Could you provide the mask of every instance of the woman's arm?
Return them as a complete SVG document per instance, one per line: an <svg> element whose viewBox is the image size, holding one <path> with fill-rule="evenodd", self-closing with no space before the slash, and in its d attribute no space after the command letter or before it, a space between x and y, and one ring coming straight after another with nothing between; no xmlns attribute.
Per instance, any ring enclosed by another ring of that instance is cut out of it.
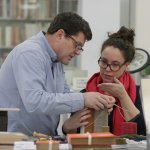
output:
<svg viewBox="0 0 150 150"><path fill-rule="evenodd" d="M114 83L103 83L98 85L98 86L100 89L105 91L105 92L110 94L119 99L123 112L124 118L127 121L129 121L133 119L138 115L140 114L140 112L136 107L134 103L132 101L125 89L122 83L116 78L114 78Z"/></svg>
<svg viewBox="0 0 150 150"><path fill-rule="evenodd" d="M134 104L129 96L125 90L124 91L124 92L119 98L122 108L124 115L124 117L126 121L130 121L137 117L140 113L140 111L136 108L135 104Z"/></svg>

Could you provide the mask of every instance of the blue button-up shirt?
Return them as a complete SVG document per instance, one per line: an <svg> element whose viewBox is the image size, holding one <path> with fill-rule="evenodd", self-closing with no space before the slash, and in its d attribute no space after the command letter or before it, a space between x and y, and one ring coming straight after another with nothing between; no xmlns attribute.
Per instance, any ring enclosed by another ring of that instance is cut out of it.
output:
<svg viewBox="0 0 150 150"><path fill-rule="evenodd" d="M47 40L42 31L36 35L30 38L24 42L14 48L7 57L0 70L0 107L14 107L20 108L20 112L9 112L8 117L8 131L17 132L22 132L26 134L31 135L35 131L51 135L55 135L56 133L57 126L59 122L59 115L62 114L76 111L82 109L84 106L83 94L79 93L71 93L69 88L65 81L64 74L63 64L56 61L57 59L56 53L53 50Z"/></svg>

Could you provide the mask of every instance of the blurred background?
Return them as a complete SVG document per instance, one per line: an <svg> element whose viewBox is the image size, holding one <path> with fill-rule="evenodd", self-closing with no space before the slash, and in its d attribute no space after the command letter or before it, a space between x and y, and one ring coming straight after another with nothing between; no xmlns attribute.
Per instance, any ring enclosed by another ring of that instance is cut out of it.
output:
<svg viewBox="0 0 150 150"><path fill-rule="evenodd" d="M130 27L134 29L136 34L135 41L135 47L144 49L150 54L150 44L149 40L150 28L150 10L149 8L150 4L150 0L85 0L0 0L0 66L13 48L13 47L20 43L29 37L35 34L41 30L45 31L56 14L67 11L72 11L77 13L87 20L91 27L93 34L93 39L85 44L84 49L85 50L80 56L73 59L71 63L67 66L65 66L66 75L67 83L71 86L73 90L79 90L83 88L88 78L95 72L99 71L99 68L97 62L99 56L101 45L106 38L108 32L115 32L122 26ZM150 66L148 66L139 72L133 74L137 84L140 84L140 78L150 78Z"/></svg>

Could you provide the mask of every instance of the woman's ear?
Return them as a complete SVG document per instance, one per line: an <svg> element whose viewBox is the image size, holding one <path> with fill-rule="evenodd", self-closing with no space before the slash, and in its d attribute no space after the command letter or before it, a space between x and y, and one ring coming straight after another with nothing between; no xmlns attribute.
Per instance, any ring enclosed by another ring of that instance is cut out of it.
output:
<svg viewBox="0 0 150 150"><path fill-rule="evenodd" d="M125 70L127 70L127 68L130 64L131 63L126 63L125 66Z"/></svg>

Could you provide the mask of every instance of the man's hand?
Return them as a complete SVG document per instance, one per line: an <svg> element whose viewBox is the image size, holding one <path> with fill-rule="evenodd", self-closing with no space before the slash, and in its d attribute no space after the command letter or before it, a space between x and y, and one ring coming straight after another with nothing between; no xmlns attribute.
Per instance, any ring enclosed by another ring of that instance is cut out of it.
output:
<svg viewBox="0 0 150 150"><path fill-rule="evenodd" d="M92 108L98 111L101 109L104 109L104 107L108 108L108 109L113 107L114 102L115 104L115 99L113 97L101 94L97 92L85 92L87 93L83 93L85 103L85 107Z"/></svg>
<svg viewBox="0 0 150 150"><path fill-rule="evenodd" d="M78 111L75 113L68 119L64 122L63 127L63 131L66 133L72 133L76 132L77 128L81 127L82 126L86 126L88 124L87 120L90 116L91 118L90 112L91 112L88 108L84 108L83 110Z"/></svg>
<svg viewBox="0 0 150 150"><path fill-rule="evenodd" d="M77 128L81 127L82 126L86 126L89 122L86 120L91 117L91 110L89 109L87 108L93 108L93 109L97 110L97 111L101 109L108 108L108 112L112 111L113 104L115 103L115 99L113 97L101 94L97 92L85 92L87 93L83 93L84 98L85 102L85 107L89 107L76 112L77 113L75 113L68 119L64 122L63 127L63 131L66 133L72 133L77 132Z"/></svg>

